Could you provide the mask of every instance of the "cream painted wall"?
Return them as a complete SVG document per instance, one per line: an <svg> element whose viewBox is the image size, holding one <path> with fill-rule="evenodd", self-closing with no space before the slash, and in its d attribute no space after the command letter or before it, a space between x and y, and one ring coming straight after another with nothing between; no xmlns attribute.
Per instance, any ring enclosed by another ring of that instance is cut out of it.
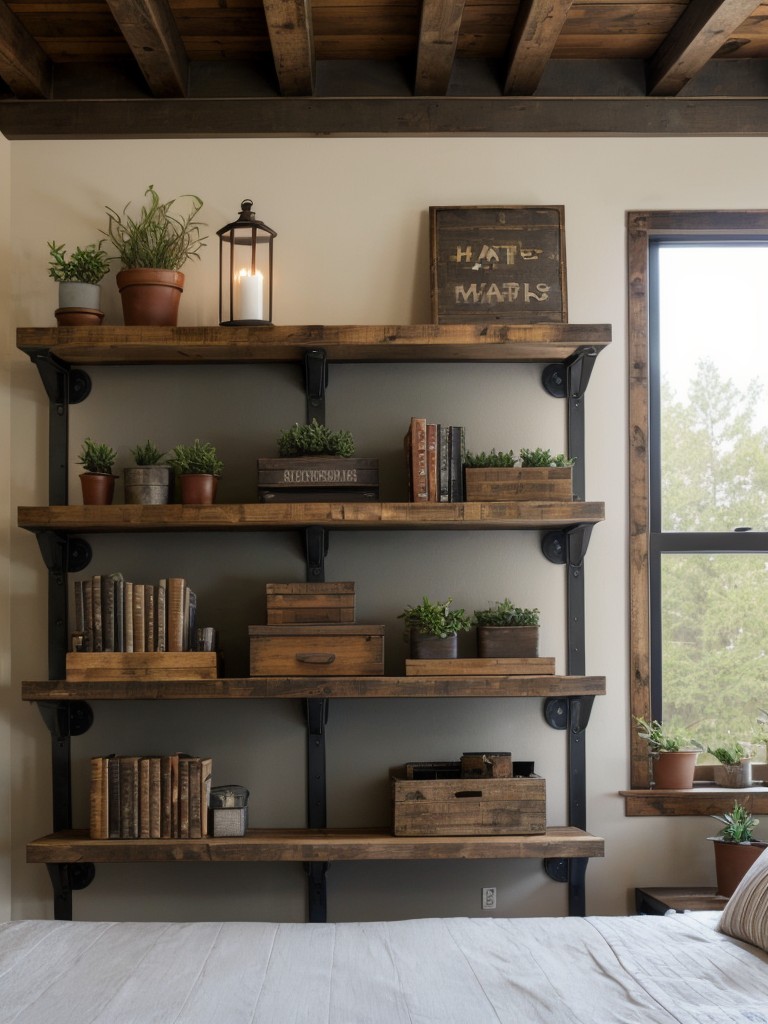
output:
<svg viewBox="0 0 768 1024"><path fill-rule="evenodd" d="M598 360L587 397L587 498L606 500L607 520L594 530L587 565L587 671L608 679L608 694L597 699L587 738L589 828L606 839L606 858L592 861L586 877L589 913L625 913L634 885L713 882L707 819L626 819L618 791L628 784L625 213L629 209L763 207L768 139L398 139L50 142L16 142L11 145L14 318L20 326L52 323L56 292L45 272L47 238L79 245L99 237L105 204L121 206L153 183L164 197L188 191L202 195L211 232L233 218L243 197L254 198L256 214L277 230L274 321L281 324L426 322L430 319L427 210L430 204L565 204L570 321L613 324L614 343ZM72 410L72 495L77 497L74 453L87 434L116 446L124 463L130 446L150 436L164 447L199 436L215 441L225 462L221 501L254 500L254 458L273 453L277 430L303 417L303 396L294 367L202 368L94 369L92 397ZM386 824L388 767L406 760L455 757L465 749L507 749L532 760L547 779L549 822L564 823L565 741L542 722L541 701L335 702L328 726L329 825ZM353 430L360 454L380 456L385 498L403 497L401 443L410 415L466 424L469 447L564 446L564 408L541 391L535 366L332 366L327 421ZM397 613L427 592L473 609L505 595L543 610L542 648L563 670L564 573L541 558L534 535L396 534L332 536L327 578L357 581L359 621L386 623L388 671L399 671L404 653ZM302 825L304 738L301 709L278 702L233 707L97 705L94 729L74 743L77 824L85 824L89 754L187 748L214 756L215 781L248 784L254 825ZM229 674L247 674L247 625L263 621L265 581L303 579L303 562L296 537L281 535L225 536L98 539L87 574L118 569L139 580L184 573L198 592L201 618L221 628ZM334 863L327 878L331 920L479 914L481 886L497 886L499 915L562 914L567 906L565 887L547 880L538 862ZM304 888L301 867L292 865L98 866L96 882L74 898L77 918L303 918ZM24 865L24 843L50 828L49 741L35 708L16 709L14 741L13 916L50 916L50 890L45 869ZM11 503L45 503L47 409L32 365L13 355ZM23 678L45 678L45 574L33 537L14 535L13 592L13 687ZM180 323L216 323L217 248L210 243L200 264L190 266ZM112 277L106 283L107 321L121 322Z"/></svg>
<svg viewBox="0 0 768 1024"><path fill-rule="evenodd" d="M11 584L10 563L11 507L10 484L10 357L13 341L10 279L9 230L10 200L10 143L0 134L0 467L0 492L2 499L0 506L0 646L0 920L9 920L11 913L11 750L10 709L13 702L11 675L10 623L9 617Z"/></svg>

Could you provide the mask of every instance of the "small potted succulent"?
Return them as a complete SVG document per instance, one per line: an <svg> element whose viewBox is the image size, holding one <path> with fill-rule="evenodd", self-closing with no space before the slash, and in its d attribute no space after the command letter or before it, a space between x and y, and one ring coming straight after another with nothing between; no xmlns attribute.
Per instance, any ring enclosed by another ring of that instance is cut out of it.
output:
<svg viewBox="0 0 768 1024"><path fill-rule="evenodd" d="M76 247L69 256L64 245L54 241L48 242L50 259L48 274L58 284L58 305L55 314L58 326L89 325L99 325L104 316L101 306L101 282L110 269L107 254L102 250L103 240L97 244L93 243L83 247Z"/></svg>
<svg viewBox="0 0 768 1024"><path fill-rule="evenodd" d="M681 734L664 728L657 720L648 721L640 716L635 718L639 736L647 742L652 765L653 783L656 789L692 789L697 757L702 748L697 741L689 739Z"/></svg>
<svg viewBox="0 0 768 1024"><path fill-rule="evenodd" d="M478 654L481 658L503 657L510 658L538 658L540 613L538 609L529 609L516 606L507 597L485 609L475 610L473 618L477 628Z"/></svg>
<svg viewBox="0 0 768 1024"><path fill-rule="evenodd" d="M459 632L470 630L472 623L470 616L462 609L451 608L452 598L442 601L433 601L425 596L420 604L406 607L398 617L404 619L406 628L405 637L410 646L410 657L416 659L449 659L456 658L458 649L457 636Z"/></svg>
<svg viewBox="0 0 768 1024"><path fill-rule="evenodd" d="M84 471L80 476L84 504L112 504L116 476L111 471L118 454L107 444L95 442L90 438L85 438L78 461L83 467Z"/></svg>
<svg viewBox="0 0 768 1024"><path fill-rule="evenodd" d="M745 805L736 800L732 810L721 815L711 815L724 826L717 835L709 838L714 843L717 886L717 893L721 896L730 897L746 872L761 854L768 844L753 838L753 833L760 820L753 817Z"/></svg>
<svg viewBox="0 0 768 1024"><path fill-rule="evenodd" d="M135 504L167 504L170 499L170 487L173 469L164 461L165 454L149 439L143 444L138 445L130 451L135 464L125 468L123 472L125 496L126 503Z"/></svg>
<svg viewBox="0 0 768 1024"><path fill-rule="evenodd" d="M296 423L280 432L277 439L279 458L261 458L257 460L258 487L260 500L275 502L326 501L372 501L378 499L379 472L377 459L354 458L355 443L351 433L344 429L334 430L314 419L310 423L302 424Z"/></svg>
<svg viewBox="0 0 768 1024"><path fill-rule="evenodd" d="M718 762L713 771L715 784L721 786L732 788L744 788L751 785L751 763L750 756L741 743L736 742L713 748L708 747L707 752L716 758Z"/></svg>
<svg viewBox="0 0 768 1024"><path fill-rule="evenodd" d="M573 460L562 454L553 455L548 449L521 449L517 458L513 451L498 451L494 448L489 452L466 452L464 459L465 491L467 501L571 501L573 496L572 470Z"/></svg>
<svg viewBox="0 0 768 1024"><path fill-rule="evenodd" d="M196 218L204 203L196 195L186 195L163 202L151 184L144 193L146 201L135 218L128 213L129 203L119 212L107 206L108 226L104 234L114 247L122 268L116 279L122 302L124 322L129 325L176 326L179 302L186 278L180 269L191 259L199 259L200 250L205 244L205 236L200 235L203 224ZM181 200L189 200L186 213L178 213L176 205Z"/></svg>
<svg viewBox="0 0 768 1024"><path fill-rule="evenodd" d="M212 504L215 500L218 481L223 469L223 464L218 457L215 447L209 442L202 442L198 438L190 445L177 445L170 452L168 463L178 476L182 504Z"/></svg>

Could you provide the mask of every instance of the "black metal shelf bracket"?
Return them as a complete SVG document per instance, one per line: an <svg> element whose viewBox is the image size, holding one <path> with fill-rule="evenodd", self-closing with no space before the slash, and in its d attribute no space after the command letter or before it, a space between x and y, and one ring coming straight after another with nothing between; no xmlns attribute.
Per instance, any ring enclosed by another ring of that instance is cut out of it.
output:
<svg viewBox="0 0 768 1024"><path fill-rule="evenodd" d="M577 571L582 570L594 523L584 523L556 531L548 531L543 535L541 543L542 552L547 559L554 564L568 565L569 569Z"/></svg>
<svg viewBox="0 0 768 1024"><path fill-rule="evenodd" d="M47 395L51 402L64 404L78 404L88 397L92 388L90 376L82 369L69 366L60 360L50 352L35 353L31 358L38 371Z"/></svg>
<svg viewBox="0 0 768 1024"><path fill-rule="evenodd" d="M584 916L585 888L585 876L589 858L572 857L574 858L546 858L543 863L545 871L549 878L560 883L567 883L569 887L569 913L574 916Z"/></svg>
<svg viewBox="0 0 768 1024"><path fill-rule="evenodd" d="M53 739L57 742L67 739L72 736L79 736L85 734L92 726L94 719L93 709L86 701L39 701L38 706L41 715Z"/></svg>
<svg viewBox="0 0 768 1024"><path fill-rule="evenodd" d="M318 348L305 351L304 356L304 375L306 399L306 422L310 423L314 418L321 424L325 424L325 394L329 379L327 355L325 349Z"/></svg>
<svg viewBox="0 0 768 1024"><path fill-rule="evenodd" d="M50 863L46 865L54 892L54 920L72 920L72 892L86 888L95 879L95 864L88 862L75 863L77 864L61 863Z"/></svg>
<svg viewBox="0 0 768 1024"><path fill-rule="evenodd" d="M324 526L309 526L304 529L304 547L306 563L306 582L323 582L325 578L325 559L329 550L329 532Z"/></svg>
<svg viewBox="0 0 768 1024"><path fill-rule="evenodd" d="M542 371L542 385L550 396L558 398L576 398L581 399L585 394L598 352L594 347L590 346L579 350L567 360L546 365Z"/></svg>

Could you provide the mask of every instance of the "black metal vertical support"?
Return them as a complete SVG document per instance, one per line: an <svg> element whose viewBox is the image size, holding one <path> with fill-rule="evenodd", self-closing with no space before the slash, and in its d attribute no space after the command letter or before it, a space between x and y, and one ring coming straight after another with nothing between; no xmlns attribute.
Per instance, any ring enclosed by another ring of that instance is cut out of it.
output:
<svg viewBox="0 0 768 1024"><path fill-rule="evenodd" d="M68 367L47 351L31 357L37 368L49 399L49 505L65 505L68 501L67 479L68 475L69 443L69 405L81 402L90 394L91 386L90 378L84 371Z"/></svg>
<svg viewBox="0 0 768 1024"><path fill-rule="evenodd" d="M318 348L305 351L304 356L304 370L306 401L306 422L310 423L314 418L321 424L325 424L325 392L328 382L328 367L325 349Z"/></svg>
<svg viewBox="0 0 768 1024"><path fill-rule="evenodd" d="M329 700L321 698L306 699L307 751L307 824L310 829L324 829L327 821L326 762L325 739L329 708ZM327 897L326 882L327 862L310 862L305 865L308 877L308 921L321 923L327 921ZM325 556L328 550L328 531L319 526L309 526L305 531L306 582L323 582L325 578Z"/></svg>

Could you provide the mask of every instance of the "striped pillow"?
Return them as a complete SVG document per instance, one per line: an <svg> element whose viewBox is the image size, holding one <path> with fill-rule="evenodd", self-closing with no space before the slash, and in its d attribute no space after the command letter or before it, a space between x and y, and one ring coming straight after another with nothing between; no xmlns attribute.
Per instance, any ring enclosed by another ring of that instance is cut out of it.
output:
<svg viewBox="0 0 768 1024"><path fill-rule="evenodd" d="M735 938L753 945L768 953L768 849L766 849L747 871L723 911L718 925L719 930Z"/></svg>

